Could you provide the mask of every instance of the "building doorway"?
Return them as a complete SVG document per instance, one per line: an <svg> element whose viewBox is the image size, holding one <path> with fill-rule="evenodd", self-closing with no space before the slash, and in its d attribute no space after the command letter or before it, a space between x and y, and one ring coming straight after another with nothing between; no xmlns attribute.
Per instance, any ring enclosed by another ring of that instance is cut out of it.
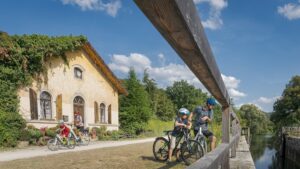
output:
<svg viewBox="0 0 300 169"><path fill-rule="evenodd" d="M73 101L74 118L74 122L75 120L75 113L78 112L80 113L78 114L80 114L82 118L83 124L85 123L84 109L84 105L85 103L83 98L79 96L76 96Z"/></svg>

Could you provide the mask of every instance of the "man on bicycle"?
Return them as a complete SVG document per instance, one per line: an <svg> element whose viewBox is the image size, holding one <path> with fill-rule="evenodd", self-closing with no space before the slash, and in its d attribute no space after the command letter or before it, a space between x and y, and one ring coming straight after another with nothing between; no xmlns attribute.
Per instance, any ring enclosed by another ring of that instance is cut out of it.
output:
<svg viewBox="0 0 300 169"><path fill-rule="evenodd" d="M209 138L211 145L211 150L215 149L216 139L216 138L213 133L209 130L208 129L208 123L212 123L213 117L213 108L216 104L216 103L215 99L211 98L208 98L206 102L206 106L201 107L201 106L196 107L194 111L191 114L189 118L189 121L191 121L193 116L195 116L195 119L193 124L194 132L195 137L201 127L202 131L202 132L205 137Z"/></svg>
<svg viewBox="0 0 300 169"><path fill-rule="evenodd" d="M175 149L176 143L176 138L180 135L181 131L182 128L186 128L190 129L191 127L191 125L188 120L188 115L191 113L185 108L180 108L178 112L178 116L175 121L173 133L172 131L171 136L169 152L168 161L171 162L171 160L174 147Z"/></svg>

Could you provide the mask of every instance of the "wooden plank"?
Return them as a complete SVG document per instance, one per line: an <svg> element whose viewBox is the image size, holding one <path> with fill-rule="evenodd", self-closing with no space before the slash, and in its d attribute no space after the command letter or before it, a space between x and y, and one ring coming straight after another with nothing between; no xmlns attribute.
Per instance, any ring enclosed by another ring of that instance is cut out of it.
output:
<svg viewBox="0 0 300 169"><path fill-rule="evenodd" d="M57 96L56 101L56 120L62 120L63 119L62 112L62 94L61 94Z"/></svg>
<svg viewBox="0 0 300 169"><path fill-rule="evenodd" d="M221 166L225 158L229 159L227 155L229 150L229 144L225 143L222 143L213 151L207 154L196 162L186 168L189 169L214 169L219 168L220 164Z"/></svg>
<svg viewBox="0 0 300 169"><path fill-rule="evenodd" d="M36 92L32 89L30 87L29 92L30 98L29 96L30 102L30 106L31 120L37 120L38 118L38 113L37 100L37 96Z"/></svg>
<svg viewBox="0 0 300 169"><path fill-rule="evenodd" d="M135 0L135 2L152 23L178 54L211 94L224 106L230 106L230 99L221 76L221 74L215 60L208 41L205 34L203 26L202 26L198 12L192 0Z"/></svg>
<svg viewBox="0 0 300 169"><path fill-rule="evenodd" d="M230 116L229 109L231 108L227 107L223 107L222 110L223 108L222 119L222 143L229 143L230 137Z"/></svg>

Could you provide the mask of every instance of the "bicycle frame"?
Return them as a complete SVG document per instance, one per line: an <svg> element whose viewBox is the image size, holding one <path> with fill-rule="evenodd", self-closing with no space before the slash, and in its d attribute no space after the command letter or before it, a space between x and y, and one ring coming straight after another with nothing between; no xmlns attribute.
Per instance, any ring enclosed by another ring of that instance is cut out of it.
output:
<svg viewBox="0 0 300 169"><path fill-rule="evenodd" d="M205 153L207 153L207 146L206 139L202 131L202 128L200 127L197 134L196 135L194 139L195 140L199 142L200 144L204 149Z"/></svg>

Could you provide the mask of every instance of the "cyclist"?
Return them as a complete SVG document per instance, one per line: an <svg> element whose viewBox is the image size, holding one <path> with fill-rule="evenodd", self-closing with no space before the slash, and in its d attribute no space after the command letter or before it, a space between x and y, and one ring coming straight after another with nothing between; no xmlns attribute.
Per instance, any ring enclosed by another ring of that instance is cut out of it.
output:
<svg viewBox="0 0 300 169"><path fill-rule="evenodd" d="M78 111L73 114L75 114L74 118L74 122L76 127L79 132L78 131L79 137L80 138L82 138L82 134L84 130L84 128L83 119L81 115Z"/></svg>
<svg viewBox="0 0 300 169"><path fill-rule="evenodd" d="M172 158L173 149L175 148L176 144L176 137L181 133L181 129L183 128L187 128L190 129L191 127L191 125L188 120L188 117L190 113L188 109L184 108L180 108L178 112L178 116L175 121L173 133L172 131L171 135L170 146L169 151L168 162L171 162Z"/></svg>
<svg viewBox="0 0 300 169"><path fill-rule="evenodd" d="M211 98L208 98L206 102L206 106L201 107L201 106L196 107L194 111L191 114L189 118L189 121L191 121L193 116L195 116L195 119L193 125L194 133L195 137L201 127L202 128L202 132L205 137L209 138L211 145L211 150L215 149L216 139L216 138L213 133L209 130L208 129L208 123L212 123L213 117L213 109L216 104L216 103L215 99Z"/></svg>
<svg viewBox="0 0 300 169"><path fill-rule="evenodd" d="M62 140L65 140L69 137L70 133L70 128L65 124L63 120L60 120L59 123L60 131L60 135L62 138Z"/></svg>

